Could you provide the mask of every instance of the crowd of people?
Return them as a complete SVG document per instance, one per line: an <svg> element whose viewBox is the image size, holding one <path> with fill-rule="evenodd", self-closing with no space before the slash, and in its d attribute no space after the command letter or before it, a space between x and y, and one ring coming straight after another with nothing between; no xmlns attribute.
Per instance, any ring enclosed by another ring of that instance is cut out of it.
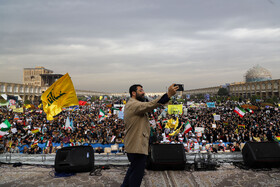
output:
<svg viewBox="0 0 280 187"><path fill-rule="evenodd" d="M179 143L184 144L186 152L200 152L204 151L219 152L227 152L240 151L243 144L249 141L255 141L259 142L268 141L275 141L275 137L280 137L280 113L277 106L258 107L258 109L248 112L242 117L238 116L234 111L235 107L243 104L232 101L226 101L212 108L202 105L195 107L188 106L187 103L183 103L184 111L182 114L168 114L163 106L158 108L149 114L150 119L156 123L151 125L150 144L168 143L173 144ZM114 112L114 104L122 104L123 99L114 99L108 100L98 101L72 109L68 108L55 117L53 121L48 121L44 112L37 110L25 110L24 113L16 113L5 107L0 107L0 123L7 119L11 125L10 133L0 138L0 147L1 153L5 152L29 154L54 153L59 149L66 146L87 145L103 145L96 147L96 153L100 153L104 152L104 147L116 144L123 146L125 133L123 119L118 113L122 111L122 107L118 108L118 112ZM184 133L182 127L179 133L173 136L169 135L177 129L166 128L166 121L171 119L178 120L180 126L189 122L192 128L189 132ZM64 126L68 117L72 123L71 128ZM102 119L98 116L101 108L106 114ZM214 120L214 115L220 115L220 120ZM125 151L122 148L120 152Z"/></svg>

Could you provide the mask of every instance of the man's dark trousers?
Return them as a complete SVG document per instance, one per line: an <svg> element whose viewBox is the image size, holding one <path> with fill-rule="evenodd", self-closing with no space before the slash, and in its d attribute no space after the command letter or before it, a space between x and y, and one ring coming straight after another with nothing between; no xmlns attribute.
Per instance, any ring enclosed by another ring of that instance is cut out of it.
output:
<svg viewBox="0 0 280 187"><path fill-rule="evenodd" d="M140 187L144 173L147 156L147 155L142 154L128 153L127 152L127 156L130 163L130 165L128 169L122 185L120 186L123 187L128 187L126 186L133 187Z"/></svg>

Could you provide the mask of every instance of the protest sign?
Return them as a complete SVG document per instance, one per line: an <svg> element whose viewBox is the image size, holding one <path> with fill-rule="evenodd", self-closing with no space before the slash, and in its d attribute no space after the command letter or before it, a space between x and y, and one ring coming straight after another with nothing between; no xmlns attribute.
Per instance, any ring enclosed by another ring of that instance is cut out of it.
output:
<svg viewBox="0 0 280 187"><path fill-rule="evenodd" d="M220 119L220 115L214 115L214 119L215 121L219 121Z"/></svg>

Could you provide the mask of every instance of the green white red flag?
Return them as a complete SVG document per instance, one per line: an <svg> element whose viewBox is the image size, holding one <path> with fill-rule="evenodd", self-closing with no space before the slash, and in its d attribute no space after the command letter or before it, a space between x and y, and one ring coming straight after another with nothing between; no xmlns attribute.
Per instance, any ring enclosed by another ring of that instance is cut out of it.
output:
<svg viewBox="0 0 280 187"><path fill-rule="evenodd" d="M8 120L6 120L0 124L0 138L2 138L4 136L9 134L9 130L11 129L11 125Z"/></svg>
<svg viewBox="0 0 280 187"><path fill-rule="evenodd" d="M105 118L105 112L101 109L100 108L99 115L100 120L101 119Z"/></svg>
<svg viewBox="0 0 280 187"><path fill-rule="evenodd" d="M246 112L242 107L238 106L236 108L235 106L234 112L238 114L241 118L245 115Z"/></svg>
<svg viewBox="0 0 280 187"><path fill-rule="evenodd" d="M185 134L192 130L192 128L189 121L188 120L186 124L184 124L184 127L183 134Z"/></svg>

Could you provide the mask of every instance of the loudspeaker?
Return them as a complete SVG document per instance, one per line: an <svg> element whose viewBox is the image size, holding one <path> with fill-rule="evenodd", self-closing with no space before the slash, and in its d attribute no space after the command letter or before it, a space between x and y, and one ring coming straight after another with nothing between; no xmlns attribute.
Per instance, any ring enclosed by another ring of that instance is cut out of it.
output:
<svg viewBox="0 0 280 187"><path fill-rule="evenodd" d="M60 173L61 172L67 173L88 172L92 171L94 168L94 151L92 147L90 146L74 146L72 147L65 147L58 150L56 154L55 161L55 171Z"/></svg>
<svg viewBox="0 0 280 187"><path fill-rule="evenodd" d="M242 150L243 159L246 166L248 166L254 168L263 168L280 167L280 144L276 142L247 142L244 146Z"/></svg>
<svg viewBox="0 0 280 187"><path fill-rule="evenodd" d="M185 169L186 161L186 157L184 148L183 144L152 144L150 148L150 152L147 159L146 168L152 170L183 170Z"/></svg>

